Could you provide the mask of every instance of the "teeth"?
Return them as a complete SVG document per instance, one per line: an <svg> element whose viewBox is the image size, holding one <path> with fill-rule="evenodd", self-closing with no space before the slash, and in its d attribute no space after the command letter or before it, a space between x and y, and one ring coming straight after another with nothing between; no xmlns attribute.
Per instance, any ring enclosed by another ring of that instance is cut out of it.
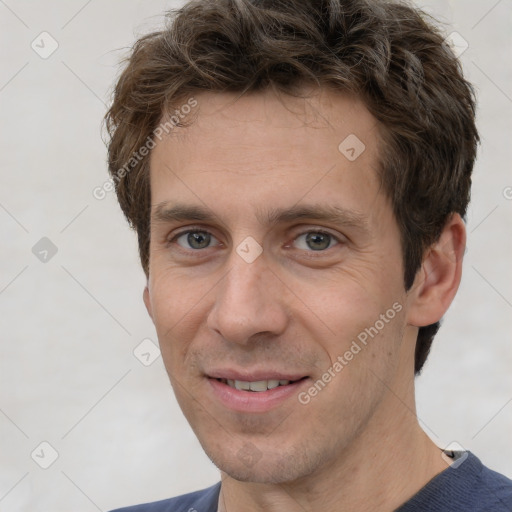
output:
<svg viewBox="0 0 512 512"><path fill-rule="evenodd" d="M250 383L250 387L251 391L257 391L262 392L260 391L265 391L268 389L267 384L268 381L256 381Z"/></svg>
<svg viewBox="0 0 512 512"><path fill-rule="evenodd" d="M286 385L291 382L288 380L279 380L275 379L258 381L250 382L246 381L232 380L222 380L226 383L231 387L240 390L245 390L250 391L261 392L276 388L281 385Z"/></svg>
<svg viewBox="0 0 512 512"><path fill-rule="evenodd" d="M278 387L280 383L279 380L268 380L267 387L268 389L272 389ZM289 382L287 381L282 381L285 382Z"/></svg>
<svg viewBox="0 0 512 512"><path fill-rule="evenodd" d="M250 387L251 383L249 382L235 380L235 388L239 390L250 390Z"/></svg>

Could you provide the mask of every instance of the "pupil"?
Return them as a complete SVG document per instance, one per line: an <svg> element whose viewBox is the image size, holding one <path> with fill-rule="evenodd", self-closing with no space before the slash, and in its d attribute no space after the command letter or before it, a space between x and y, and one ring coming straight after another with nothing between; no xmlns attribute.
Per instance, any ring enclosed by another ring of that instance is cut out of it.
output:
<svg viewBox="0 0 512 512"><path fill-rule="evenodd" d="M326 249L329 245L330 239L330 235L326 234L318 233L313 234L309 233L306 238L306 241L313 250L319 250Z"/></svg>
<svg viewBox="0 0 512 512"><path fill-rule="evenodd" d="M195 248L200 249L207 247L209 243L210 239L210 235L203 232L198 232L194 233L189 233L188 238L188 242L190 246Z"/></svg>

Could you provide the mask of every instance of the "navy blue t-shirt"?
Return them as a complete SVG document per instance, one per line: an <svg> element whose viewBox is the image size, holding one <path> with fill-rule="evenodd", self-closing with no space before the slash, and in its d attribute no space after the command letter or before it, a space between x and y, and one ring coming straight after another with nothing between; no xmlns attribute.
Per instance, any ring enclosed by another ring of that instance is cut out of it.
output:
<svg viewBox="0 0 512 512"><path fill-rule="evenodd" d="M457 453L459 458L466 457L459 465L455 463L429 481L419 492L394 512L512 512L512 480L484 466L478 458L470 452ZM173 498L147 504L137 505L112 511L110 512L217 512L221 482L206 489Z"/></svg>

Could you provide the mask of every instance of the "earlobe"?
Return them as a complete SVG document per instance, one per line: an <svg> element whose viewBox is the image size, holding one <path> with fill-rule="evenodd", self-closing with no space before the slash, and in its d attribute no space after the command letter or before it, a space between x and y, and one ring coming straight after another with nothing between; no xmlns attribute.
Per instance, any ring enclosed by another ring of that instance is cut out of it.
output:
<svg viewBox="0 0 512 512"><path fill-rule="evenodd" d="M408 324L419 327L432 324L440 320L448 309L458 289L461 280L462 264L466 242L466 232L464 223L460 215L455 213L449 219L439 239L426 253L421 268L417 273L415 282L411 290L411 300L408 315Z"/></svg>
<svg viewBox="0 0 512 512"><path fill-rule="evenodd" d="M148 313L152 320L153 320L153 315L152 313L151 300L148 285L146 285L143 292L143 300L146 307Z"/></svg>

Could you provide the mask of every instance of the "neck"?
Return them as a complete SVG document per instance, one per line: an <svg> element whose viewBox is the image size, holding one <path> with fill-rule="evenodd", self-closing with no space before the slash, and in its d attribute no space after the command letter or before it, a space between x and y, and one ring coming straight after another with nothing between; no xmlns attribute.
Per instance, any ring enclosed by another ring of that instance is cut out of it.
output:
<svg viewBox="0 0 512 512"><path fill-rule="evenodd" d="M420 428L416 418L413 383L411 393L409 389L404 400L389 390L385 399L356 440L317 472L294 481L277 484L266 484L237 481L223 473L218 512L241 510L248 512L266 511L271 512L300 512L321 510L325 512L362 512L394 510L408 500L430 480L447 467L441 456L441 451Z"/></svg>

